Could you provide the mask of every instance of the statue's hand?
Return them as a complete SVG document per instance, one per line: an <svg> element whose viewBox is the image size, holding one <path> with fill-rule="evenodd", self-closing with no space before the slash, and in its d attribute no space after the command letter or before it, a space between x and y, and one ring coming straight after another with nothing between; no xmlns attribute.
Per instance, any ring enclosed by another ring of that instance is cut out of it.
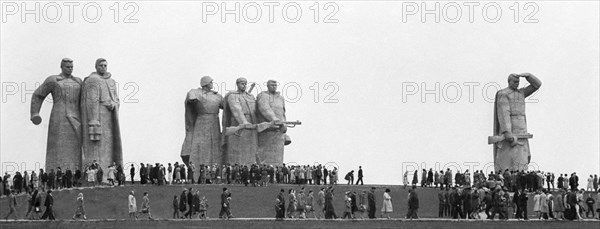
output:
<svg viewBox="0 0 600 229"><path fill-rule="evenodd" d="M33 124L38 125L42 122L42 119L40 115L39 114L35 114L31 116L30 120L31 120Z"/></svg>
<svg viewBox="0 0 600 229"><path fill-rule="evenodd" d="M250 129L252 128L252 124L246 121L247 122L242 123L241 126L245 129Z"/></svg>
<svg viewBox="0 0 600 229"><path fill-rule="evenodd" d="M524 77L524 78L533 75L529 73L522 73L517 75L520 77Z"/></svg>
<svg viewBox="0 0 600 229"><path fill-rule="evenodd" d="M505 140L509 142L511 142L515 141L514 137L510 131L508 131L504 133Z"/></svg>

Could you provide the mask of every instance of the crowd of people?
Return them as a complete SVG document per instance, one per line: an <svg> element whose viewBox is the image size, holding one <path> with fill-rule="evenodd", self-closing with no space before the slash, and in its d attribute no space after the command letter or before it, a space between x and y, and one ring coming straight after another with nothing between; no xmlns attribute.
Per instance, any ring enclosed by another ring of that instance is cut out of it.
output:
<svg viewBox="0 0 600 229"><path fill-rule="evenodd" d="M305 187L300 188L297 192L294 188L289 189L286 194L285 189L281 189L275 200L275 217L278 221L287 218L306 218L311 217L315 219L335 219L339 218L344 219L375 219L377 210L376 204L375 187L371 187L370 191L363 190L362 192L352 191L346 191L342 199L344 203L343 213L340 218L336 213L334 206L335 199L334 190L334 186L321 187L315 197L313 190L306 191ZM391 194L391 190L387 187L382 197L382 204L380 217L390 219L393 208ZM417 213L419 206L418 198L415 187L409 191L408 203L409 209L406 218L414 219L418 218Z"/></svg>
<svg viewBox="0 0 600 229"><path fill-rule="evenodd" d="M534 204L533 208L539 219L563 219L572 220L600 217L600 197L598 193L598 175L590 175L584 188L579 188L579 179L576 173L559 175L556 179L553 173L546 173L539 171L504 171L492 172L486 175L483 171L475 171L472 176L469 172L437 171L423 169L421 173L415 170L411 184L408 180L408 170L404 174L403 181L405 189L410 185L407 201L408 211L406 218L417 218L418 204L417 187L439 189L439 217L459 219L493 219L498 215L499 219L513 218L527 220L527 203L531 197ZM289 165L277 166L261 164L241 165L199 165L197 169L193 163L185 164L177 162L168 163L166 167L159 163L153 164L140 164L139 169L133 165L129 166L131 183L135 183L134 178L139 177L140 185L205 184L237 184L247 186L267 186L273 184L297 184L303 186L298 190L292 188L288 190L281 189L275 201L275 219L296 218L354 219L359 218L375 218L377 209L375 203L374 188L369 191L347 191L342 199L344 209L340 218L336 213L334 207L335 200L334 189L338 182L338 168L329 169L321 165ZM24 219L54 219L52 190L86 186L121 186L126 184L122 165L110 165L106 175L97 162L85 166L84 173L79 170L72 171L68 168L64 171L59 167L46 172L41 168L38 173L31 171L15 172L13 177L7 173L1 178L1 189L0 196L8 198L9 211L5 218L16 217L17 195L27 195L28 208ZM207 218L208 201L199 191L189 187L173 197L173 218ZM149 193L144 193L141 208L138 212L133 190L128 199L130 218L137 219L139 215L146 214L149 219L153 219L150 209ZM232 218L231 209L231 194L225 187L221 199L219 218ZM386 189L382 197L381 218L390 218L393 211L391 195L391 189ZM86 219L83 194L78 193L73 219ZM349 171L344 177L348 185L362 184L363 174L362 167L359 167L357 180L354 184L354 170ZM307 185L326 185L314 193ZM42 202L45 210L41 217Z"/></svg>
<svg viewBox="0 0 600 229"><path fill-rule="evenodd" d="M160 163L150 164L145 164L141 163L138 170L133 163L130 167L129 177L133 185L134 179L138 174L141 184L154 184L158 185L171 184L241 184L255 186L266 186L270 184L302 184L317 185L338 184L338 175L339 171L336 167L330 168L320 165L288 165L284 164L281 166L276 165L258 164L242 165L236 164L232 165L228 164L201 165L197 166L191 162L187 164L176 162L174 164L168 163L166 166ZM354 179L353 170L344 177L351 183ZM363 180L362 167L359 171L357 183L363 184Z"/></svg>

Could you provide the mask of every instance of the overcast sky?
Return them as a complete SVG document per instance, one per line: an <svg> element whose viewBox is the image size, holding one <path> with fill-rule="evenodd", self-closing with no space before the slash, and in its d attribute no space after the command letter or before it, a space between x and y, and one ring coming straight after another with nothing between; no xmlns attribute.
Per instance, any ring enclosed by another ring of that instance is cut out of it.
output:
<svg viewBox="0 0 600 229"><path fill-rule="evenodd" d="M173 2L149 1L130 4L120 3L117 20L115 2L98 2L103 14L96 18L94 6L88 5L84 14L85 1L73 7L73 22L69 21L69 7L61 3L40 2L40 23L35 22L35 14L25 15L25 23L21 19L22 2L2 2L0 73L2 84L1 123L1 171L37 169L45 160L47 131L51 103L44 103L41 114L43 123L37 127L29 121L31 93L47 76L60 73L60 59L68 57L74 60L74 75L83 79L94 71L94 61L100 57L108 59L108 70L119 84L121 102L120 117L125 162L165 163L178 161L184 137L184 98L189 89L198 88L201 76L210 75L221 93L235 89L235 78L242 76L261 85L253 93L267 88L263 84L269 79L279 80L279 88L287 99L287 119L302 121L302 125L288 131L293 143L285 148L284 161L301 164L336 164L343 173L362 165L367 183L401 183L404 169L445 168L478 170L493 168L492 147L486 142L493 129L493 98L496 90L507 86L506 79L510 73L531 72L543 82L542 88L527 102L528 131L535 137L530 142L533 166L541 170L564 174L577 171L581 178L599 173L599 5L597 1L546 1L532 4L505 2L474 6L473 23L469 18L469 3L440 2L440 21L436 24L434 15L421 15L423 5L433 10L436 3L406 2L370 2L362 1L319 3L318 23L315 23L315 1L297 1L303 15L298 19L293 4L287 5L287 14L281 13L287 1L273 7L273 23L269 22L269 2L240 2L240 21L235 23L235 14L227 15L222 23L220 2L207 3L185 1ZM226 7L234 10L236 2L227 2ZM261 7L261 17L256 19L256 6ZM456 8L461 8L461 17L457 19ZM61 9L61 18L56 18L56 9ZM493 13L500 8L501 16ZM485 6L488 14L481 14Z"/></svg>

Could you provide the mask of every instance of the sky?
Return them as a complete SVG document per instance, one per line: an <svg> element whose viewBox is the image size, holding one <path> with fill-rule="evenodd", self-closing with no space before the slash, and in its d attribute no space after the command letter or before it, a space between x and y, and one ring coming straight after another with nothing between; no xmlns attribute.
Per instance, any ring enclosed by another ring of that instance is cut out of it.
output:
<svg viewBox="0 0 600 229"><path fill-rule="evenodd" d="M600 58L599 5L598 1L486 2L303 1L271 2L230 1L226 2L156 1L40 2L37 12L35 2L2 2L0 32L0 76L2 84L0 147L1 172L38 169L44 164L51 98L42 105L42 124L35 126L28 120L32 92L47 76L60 73L60 59L68 57L74 60L74 75L83 78L93 72L95 59L102 57L108 59L108 70L119 85L121 131L125 163L166 163L178 161L184 137L184 101L187 91L199 87L201 77L207 75L215 79L216 89L222 94L235 89L235 78L244 77L258 85L253 94L266 89L266 80L276 79L286 100L286 115L289 120L300 120L303 124L287 131L293 142L285 148L284 161L290 164L323 164L340 169L342 174L363 167L366 184L401 184L403 172L419 169L493 170L492 148L486 141L493 129L493 99L496 91L507 86L506 79L509 74L527 72L534 74L543 82L540 90L526 100L528 130L534 137L530 141L532 160L529 168L561 174L576 172L582 177L599 173L600 156L599 143L599 68Z"/></svg>

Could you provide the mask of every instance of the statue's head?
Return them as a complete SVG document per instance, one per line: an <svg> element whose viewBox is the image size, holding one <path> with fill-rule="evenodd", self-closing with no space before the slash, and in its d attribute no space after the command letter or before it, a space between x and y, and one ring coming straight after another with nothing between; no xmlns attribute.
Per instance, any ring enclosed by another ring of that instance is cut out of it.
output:
<svg viewBox="0 0 600 229"><path fill-rule="evenodd" d="M512 90L517 90L519 85L519 75L513 73L508 76L508 82L509 88L514 89Z"/></svg>
<svg viewBox="0 0 600 229"><path fill-rule="evenodd" d="M96 67L96 72L101 75L102 75L106 74L107 70L107 60L103 58L100 58L96 60L95 69Z"/></svg>
<svg viewBox="0 0 600 229"><path fill-rule="evenodd" d="M200 83L202 88L212 89L213 87L213 79L209 76L203 76Z"/></svg>
<svg viewBox="0 0 600 229"><path fill-rule="evenodd" d="M63 74L68 76L72 74L73 68L73 60L69 58L64 58L61 60L61 64L60 66Z"/></svg>
<svg viewBox="0 0 600 229"><path fill-rule="evenodd" d="M278 84L277 81L273 80L268 80L267 83L267 87L269 92L271 93L275 93L277 89Z"/></svg>
<svg viewBox="0 0 600 229"><path fill-rule="evenodd" d="M247 80L246 78L242 77L241 77L237 79L236 82L237 87L238 91L244 91L246 90Z"/></svg>

